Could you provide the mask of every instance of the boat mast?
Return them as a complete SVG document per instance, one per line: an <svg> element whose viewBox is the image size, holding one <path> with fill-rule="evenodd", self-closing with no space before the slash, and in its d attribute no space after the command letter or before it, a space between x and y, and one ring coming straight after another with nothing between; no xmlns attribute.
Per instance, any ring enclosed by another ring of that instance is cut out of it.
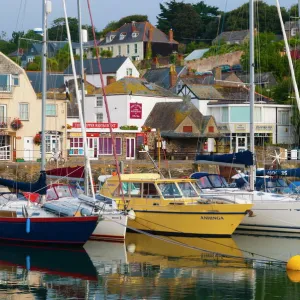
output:
<svg viewBox="0 0 300 300"><path fill-rule="evenodd" d="M249 24L250 46L250 56L249 60L250 66L249 65L250 75L250 90L249 94L250 110L250 152L251 150L253 156L255 157L255 152L254 129L254 107L255 91L254 76L255 68L254 70L255 65L254 58L254 0L250 0L249 3ZM253 166L250 166L250 190L254 192L255 170L255 165L251 165Z"/></svg>
<svg viewBox="0 0 300 300"><path fill-rule="evenodd" d="M85 111L84 107L85 103L85 89L84 74L83 53L83 46L82 27L81 8L80 1L82 0L77 0L78 20L79 43L80 45L80 67L81 87L81 104L82 108L83 120L84 124L86 124L85 117ZM86 154L84 157L84 168L85 166L84 173L84 191L87 196L89 193L89 171L87 167L87 163Z"/></svg>
<svg viewBox="0 0 300 300"><path fill-rule="evenodd" d="M300 101L299 92L297 84L295 75L294 68L291 56L290 49L288 42L287 37L285 30L281 12L279 0L276 0L277 8L278 13L282 31L283 36L286 50L286 54L288 59L290 69L295 95L296 100L299 112L300 112ZM299 4L298 5L300 4L300 0L299 0ZM300 23L300 18L299 21Z"/></svg>
<svg viewBox="0 0 300 300"><path fill-rule="evenodd" d="M71 62L75 88L75 94L78 106L79 117L81 128L83 140L84 153L86 161L86 168L88 171L89 178L91 185L93 184L92 175L89 158L88 157L88 151L87 136L84 122L83 117L83 113L81 104L79 96L79 91L78 87L77 76L74 59L74 55L72 49L72 44L68 20L65 0L62 0L64 11L67 35L69 47ZM95 198L95 193L93 187L91 189L93 198Z"/></svg>
<svg viewBox="0 0 300 300"><path fill-rule="evenodd" d="M41 112L42 110L41 121L41 137L42 135L41 144L41 172L45 171L46 167L46 152L45 145L46 147L45 140L46 113L47 81L47 19L48 15L51 11L51 1L49 0L43 0L43 28L42 51L42 104L41 102L42 107Z"/></svg>

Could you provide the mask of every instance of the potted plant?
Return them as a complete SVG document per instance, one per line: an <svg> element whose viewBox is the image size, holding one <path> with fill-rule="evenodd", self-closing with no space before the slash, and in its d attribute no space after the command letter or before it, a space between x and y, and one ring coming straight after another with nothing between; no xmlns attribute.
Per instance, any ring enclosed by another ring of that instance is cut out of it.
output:
<svg viewBox="0 0 300 300"><path fill-rule="evenodd" d="M37 133L34 138L33 140L34 144L39 146L41 143L41 134Z"/></svg>
<svg viewBox="0 0 300 300"><path fill-rule="evenodd" d="M24 158L16 158L16 162L25 162Z"/></svg>
<svg viewBox="0 0 300 300"><path fill-rule="evenodd" d="M67 128L68 130L72 129L72 125L68 124L67 123Z"/></svg>
<svg viewBox="0 0 300 300"><path fill-rule="evenodd" d="M23 125L20 119L18 118L14 118L10 125L13 130L17 130L23 127Z"/></svg>
<svg viewBox="0 0 300 300"><path fill-rule="evenodd" d="M151 132L151 129L153 129L149 126L144 126L144 125L141 127L143 132Z"/></svg>

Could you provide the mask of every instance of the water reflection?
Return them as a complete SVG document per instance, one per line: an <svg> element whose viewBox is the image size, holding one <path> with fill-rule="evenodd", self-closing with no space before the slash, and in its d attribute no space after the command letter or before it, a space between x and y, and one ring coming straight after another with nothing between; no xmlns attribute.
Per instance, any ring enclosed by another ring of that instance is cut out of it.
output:
<svg viewBox="0 0 300 300"><path fill-rule="evenodd" d="M297 283L291 282L289 276L294 282L300 281L299 273L286 274L284 267L275 264L271 265L264 262L251 262L248 258L260 258L267 256L277 259L285 260L300 251L300 240L265 237L233 236L233 238L219 239L210 239L175 237L159 237L155 238L138 234L128 233L125 244L91 241L87 243L83 249L66 249L38 248L0 244L0 299L110 299L269 299L296 299L300 298L300 288ZM223 257L220 253L227 255Z"/></svg>

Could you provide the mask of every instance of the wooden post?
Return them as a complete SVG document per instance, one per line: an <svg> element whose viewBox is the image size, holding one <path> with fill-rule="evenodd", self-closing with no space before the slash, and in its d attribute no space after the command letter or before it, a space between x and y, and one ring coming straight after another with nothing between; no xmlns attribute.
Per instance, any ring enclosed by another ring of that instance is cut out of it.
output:
<svg viewBox="0 0 300 300"><path fill-rule="evenodd" d="M160 152L161 142L160 129L157 129L157 141L158 157L158 168L160 171Z"/></svg>

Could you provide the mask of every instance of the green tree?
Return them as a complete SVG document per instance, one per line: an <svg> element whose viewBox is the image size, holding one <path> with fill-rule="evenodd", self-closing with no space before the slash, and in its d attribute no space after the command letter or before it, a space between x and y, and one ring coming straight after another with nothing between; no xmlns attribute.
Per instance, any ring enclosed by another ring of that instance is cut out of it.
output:
<svg viewBox="0 0 300 300"><path fill-rule="evenodd" d="M255 26L259 32L272 32L276 34L281 34L281 28L276 5L268 5L267 3L260 1L256 1L255 8ZM231 11L226 14L225 21L225 31L244 30L249 29L249 4L245 3L236 9ZM285 8L281 8L282 17L284 22L289 20L289 15Z"/></svg>
<svg viewBox="0 0 300 300"><path fill-rule="evenodd" d="M70 55L69 45L67 43L64 47L59 50L55 56L55 60L57 61L58 65L58 67L59 71L63 71L69 66L71 62Z"/></svg>

